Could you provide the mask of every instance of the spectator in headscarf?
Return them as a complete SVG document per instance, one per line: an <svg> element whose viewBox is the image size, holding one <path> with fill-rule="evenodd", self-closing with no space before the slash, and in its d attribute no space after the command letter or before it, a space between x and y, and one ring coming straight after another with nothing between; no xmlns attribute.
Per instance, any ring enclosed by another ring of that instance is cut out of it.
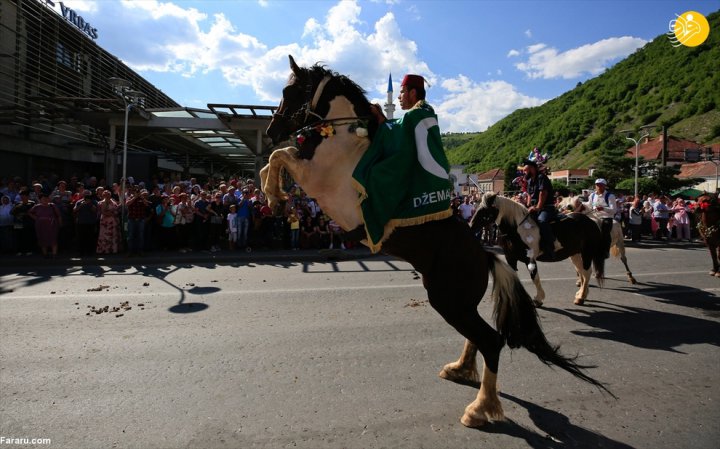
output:
<svg viewBox="0 0 720 449"><path fill-rule="evenodd" d="M38 246L39 246L43 255L48 256L47 248L51 248L52 257L57 256L58 246L58 236L60 227L62 222L62 218L59 210L55 204L51 203L48 195L44 193L40 193L40 203L31 208L27 213L35 222L35 228Z"/></svg>

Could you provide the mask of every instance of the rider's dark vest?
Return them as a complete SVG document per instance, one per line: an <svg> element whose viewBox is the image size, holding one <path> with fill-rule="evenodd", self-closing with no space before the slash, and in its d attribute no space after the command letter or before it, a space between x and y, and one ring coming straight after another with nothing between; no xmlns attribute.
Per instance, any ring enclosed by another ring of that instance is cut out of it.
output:
<svg viewBox="0 0 720 449"><path fill-rule="evenodd" d="M530 178L527 184L527 192L531 199L532 205L537 205L540 193L543 190L547 191L548 195L545 206L553 206L554 194L552 184L548 178L543 174L539 173L536 179Z"/></svg>

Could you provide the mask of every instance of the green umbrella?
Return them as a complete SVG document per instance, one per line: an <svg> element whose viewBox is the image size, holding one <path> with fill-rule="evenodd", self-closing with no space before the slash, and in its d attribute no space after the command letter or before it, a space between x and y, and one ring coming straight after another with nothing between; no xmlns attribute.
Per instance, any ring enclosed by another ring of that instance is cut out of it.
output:
<svg viewBox="0 0 720 449"><path fill-rule="evenodd" d="M703 194L704 191L692 188L686 188L682 189L679 189L675 191L671 192L671 196L675 197L678 196L684 199L694 199Z"/></svg>

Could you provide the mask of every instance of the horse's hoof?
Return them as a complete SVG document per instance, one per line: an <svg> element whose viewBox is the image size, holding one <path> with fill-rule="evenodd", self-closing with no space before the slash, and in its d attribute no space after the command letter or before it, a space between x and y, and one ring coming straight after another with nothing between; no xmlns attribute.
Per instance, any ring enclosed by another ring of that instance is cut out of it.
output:
<svg viewBox="0 0 720 449"><path fill-rule="evenodd" d="M717 272L716 272L714 276L717 277L719 277L720 279L720 271L719 271Z"/></svg>
<svg viewBox="0 0 720 449"><path fill-rule="evenodd" d="M636 285L637 284L637 280L634 277L630 276L629 275L629 280L632 285Z"/></svg>
<svg viewBox="0 0 720 449"><path fill-rule="evenodd" d="M462 417L460 422L467 427L474 428L480 428L488 423L488 419L481 415L473 414L466 412Z"/></svg>
<svg viewBox="0 0 720 449"><path fill-rule="evenodd" d="M543 306L543 302L533 298L532 303L536 308L541 308Z"/></svg>
<svg viewBox="0 0 720 449"><path fill-rule="evenodd" d="M707 273L711 276L717 276L718 274L718 272L712 270Z"/></svg>
<svg viewBox="0 0 720 449"><path fill-rule="evenodd" d="M463 385L473 386L479 388L480 384L480 381L478 373L476 369L463 368L459 366L457 362L446 364L438 375L441 378Z"/></svg>
<svg viewBox="0 0 720 449"><path fill-rule="evenodd" d="M574 304L577 305L583 305L584 303L584 298L577 298L574 300Z"/></svg>
<svg viewBox="0 0 720 449"><path fill-rule="evenodd" d="M482 402L476 400L467 406L464 414L460 421L465 426L473 428L478 428L483 426L491 420L496 421L500 421L504 420L504 414L502 406L498 399L493 399L487 398Z"/></svg>

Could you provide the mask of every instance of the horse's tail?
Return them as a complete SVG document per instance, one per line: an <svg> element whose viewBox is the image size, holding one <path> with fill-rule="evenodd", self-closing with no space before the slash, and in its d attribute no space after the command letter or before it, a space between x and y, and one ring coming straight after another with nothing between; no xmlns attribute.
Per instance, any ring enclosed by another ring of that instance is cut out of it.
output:
<svg viewBox="0 0 720 449"><path fill-rule="evenodd" d="M604 384L587 375L584 370L595 366L587 365L581 365L576 362L577 357L567 357L559 353L559 346L553 346L547 340L542 330L536 310L530 297L520 282L517 276L508 265L499 260L495 254L488 253L488 264L494 279L493 285L492 296L495 302L494 309L494 316L497 330L510 348L524 347L535 355L546 365L554 365L591 384L607 392L614 397Z"/></svg>

